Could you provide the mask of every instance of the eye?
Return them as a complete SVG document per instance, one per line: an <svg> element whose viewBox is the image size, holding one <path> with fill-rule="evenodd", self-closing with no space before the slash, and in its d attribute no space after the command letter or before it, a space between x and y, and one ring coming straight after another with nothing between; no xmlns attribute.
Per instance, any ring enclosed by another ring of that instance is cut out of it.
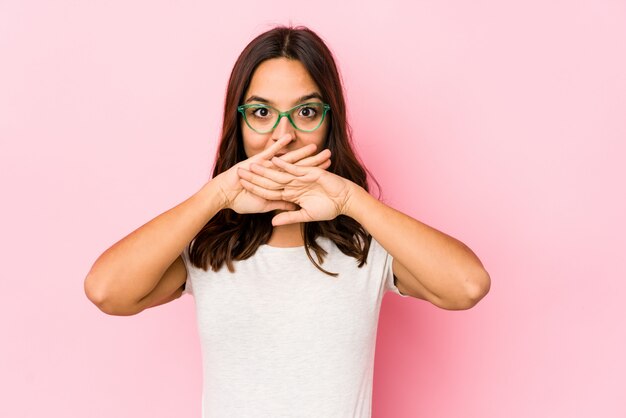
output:
<svg viewBox="0 0 626 418"><path fill-rule="evenodd" d="M314 108L309 106L305 106L299 109L299 116L305 117L306 118L310 118L315 117L317 113L317 109Z"/></svg>
<svg viewBox="0 0 626 418"><path fill-rule="evenodd" d="M270 109L266 107L259 107L252 110L252 115L254 115L256 117L263 118L267 118L270 114Z"/></svg>

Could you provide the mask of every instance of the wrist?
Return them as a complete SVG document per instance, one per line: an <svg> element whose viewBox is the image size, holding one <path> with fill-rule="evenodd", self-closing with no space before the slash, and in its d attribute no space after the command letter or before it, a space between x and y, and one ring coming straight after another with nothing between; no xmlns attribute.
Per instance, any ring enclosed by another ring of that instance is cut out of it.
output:
<svg viewBox="0 0 626 418"><path fill-rule="evenodd" d="M219 175L205 183L197 193L197 194L201 196L202 201L206 202L215 212L227 208L229 203L226 195L223 191L223 189L220 184Z"/></svg>
<svg viewBox="0 0 626 418"><path fill-rule="evenodd" d="M358 221L359 213L362 206L362 202L369 197L371 197L367 191L362 187L358 185L353 182L349 181L347 195L343 206L341 212L342 215L348 216Z"/></svg>

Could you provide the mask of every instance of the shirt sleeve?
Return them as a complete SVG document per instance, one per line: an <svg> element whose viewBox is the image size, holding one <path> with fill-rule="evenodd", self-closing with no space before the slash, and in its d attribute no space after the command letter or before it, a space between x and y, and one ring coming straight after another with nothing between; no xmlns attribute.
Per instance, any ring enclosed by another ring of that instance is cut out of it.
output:
<svg viewBox="0 0 626 418"><path fill-rule="evenodd" d="M188 244L183 250L181 256L184 262L187 274L186 281L184 285L183 294L188 294L193 295L193 290L191 276L191 268L193 267L189 259L188 250Z"/></svg>
<svg viewBox="0 0 626 418"><path fill-rule="evenodd" d="M372 244L379 246L381 251L385 254L385 260L384 275L383 279L385 284L385 292L390 291L402 297L409 297L409 295L405 295L400 292L396 285L395 281L395 277L393 273L393 256L386 251L381 245L372 238Z"/></svg>

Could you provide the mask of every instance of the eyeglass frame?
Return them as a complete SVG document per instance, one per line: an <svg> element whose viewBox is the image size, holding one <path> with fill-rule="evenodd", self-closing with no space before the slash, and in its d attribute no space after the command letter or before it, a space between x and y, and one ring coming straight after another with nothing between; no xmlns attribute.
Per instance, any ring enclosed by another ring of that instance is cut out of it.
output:
<svg viewBox="0 0 626 418"><path fill-rule="evenodd" d="M274 107L266 104L253 103L241 105L237 107L237 111L241 114L247 126L255 132L261 134L272 132L278 125L282 117L287 117L291 125L296 129L303 132L312 132L318 129L322 124L325 118L326 113L330 110L330 105L325 103L313 102L302 103L286 111L282 112ZM323 106L323 110L322 117L318 126L310 130L305 130L298 127L296 125L292 119L290 113L294 110L300 107L304 107L308 105L321 105ZM274 110L278 113L278 117L273 127L266 131L259 131L253 128L248 121L244 110L254 107L259 108L269 108Z"/></svg>

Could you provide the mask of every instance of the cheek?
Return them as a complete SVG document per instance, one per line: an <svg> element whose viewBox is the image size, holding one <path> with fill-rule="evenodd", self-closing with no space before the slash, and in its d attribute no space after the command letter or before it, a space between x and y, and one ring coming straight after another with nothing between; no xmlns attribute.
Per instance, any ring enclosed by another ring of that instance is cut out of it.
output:
<svg viewBox="0 0 626 418"><path fill-rule="evenodd" d="M266 135L262 135L248 132L247 133L245 129L243 133L243 138L244 150L248 158L259 153L264 149L267 142Z"/></svg>
<svg viewBox="0 0 626 418"><path fill-rule="evenodd" d="M291 144L291 147L295 148L299 148L311 144L316 144L318 152L322 150L325 145L326 140L326 136L324 132L316 132L314 133L299 133L298 139L296 143Z"/></svg>
<svg viewBox="0 0 626 418"><path fill-rule="evenodd" d="M302 140L303 145L307 145L312 143L317 146L318 152L325 148L329 132L330 132L328 123L324 122L324 124L317 130L313 132L309 133L300 133Z"/></svg>
<svg viewBox="0 0 626 418"><path fill-rule="evenodd" d="M324 123L324 126L320 128L321 131L316 143L318 145L319 145L318 149L321 150L321 149L326 147L326 144L329 133L330 132L328 123Z"/></svg>

